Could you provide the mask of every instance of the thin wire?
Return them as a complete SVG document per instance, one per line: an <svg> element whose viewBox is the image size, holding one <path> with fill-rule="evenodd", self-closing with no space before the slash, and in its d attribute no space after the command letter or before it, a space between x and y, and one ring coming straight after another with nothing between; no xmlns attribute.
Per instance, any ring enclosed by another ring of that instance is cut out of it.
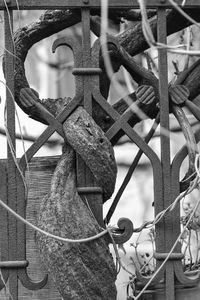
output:
<svg viewBox="0 0 200 300"><path fill-rule="evenodd" d="M114 251L116 256L116 260L117 260L121 268L126 271L126 272L132 276L134 276L134 274L125 267L122 262L117 248L116 243L112 235L112 232L110 228L107 228L107 231L111 239Z"/></svg>
<svg viewBox="0 0 200 300"><path fill-rule="evenodd" d="M7 121L5 117L5 111L4 113L4 123L6 135L7 135L8 143L9 146L16 166L22 178L25 189L26 196L27 198L28 190L28 185L26 180L19 166L15 156L16 156L15 150L13 144L12 146L12 141L9 134L7 126ZM13 47L13 51L14 53L11 52L5 48L3 48L4 50L5 51L14 57L18 59L18 58L15 54L16 50L15 49L14 34L13 36L12 22L8 6L6 2L6 0L4 0L4 2L8 16L8 20L10 29L10 33L12 37ZM15 113L16 115L21 137L23 150L25 155L25 157L28 173L28 180L29 178L29 166L26 154L25 148L25 144L23 138L22 130L19 117L17 111L15 107L15 109ZM9 92L13 101L14 105L15 106L15 100L13 95L11 91L7 85L1 80L0 81L1 83L5 85ZM19 5L18 0L16 0L18 11L20 13ZM19 26L20 24L20 19L19 21ZM6 108L6 103L5 105L5 110Z"/></svg>
<svg viewBox="0 0 200 300"><path fill-rule="evenodd" d="M156 42L155 40L149 24L147 15L146 8L145 4L143 0L138 0L138 1L140 8L142 19L142 28L144 36L146 40L150 47L152 46L156 46Z"/></svg>
<svg viewBox="0 0 200 300"><path fill-rule="evenodd" d="M181 6L182 4L182 7L185 5L186 1L187 0L183 0Z"/></svg>
<svg viewBox="0 0 200 300"><path fill-rule="evenodd" d="M8 20L9 24L10 32L12 38L13 46L14 54L15 52L15 45L13 31L12 26L12 22L9 9L7 4L6 0L2 0L4 1L4 5L5 5L8 16Z"/></svg>
<svg viewBox="0 0 200 300"><path fill-rule="evenodd" d="M1 269L0 270L0 278L4 286L5 290L5 296L7 299L7 294L11 300L14 300L13 297L10 292L6 285L6 283L3 277L3 275Z"/></svg>
<svg viewBox="0 0 200 300"><path fill-rule="evenodd" d="M123 67L122 72L126 86L127 86L128 91L130 94L133 93L134 89L133 84L132 84L130 75L127 70ZM120 32L126 31L125 30L125 23L126 22L120 24Z"/></svg>
<svg viewBox="0 0 200 300"><path fill-rule="evenodd" d="M18 57L13 53L8 50L4 47L0 45L0 49L1 47L5 53L6 51L8 53L15 58L19 60L21 59ZM1 56L0 54L0 57L4 56L4 52Z"/></svg>
<svg viewBox="0 0 200 300"><path fill-rule="evenodd" d="M114 73L113 70L109 55L108 56L107 38L106 34L108 26L108 0L101 0L101 37L100 37L102 44L102 50L104 57L105 62L106 70L110 79L111 79ZM164 216L167 212L173 210L178 202L184 197L185 193L181 196L176 198L173 206L173 204L172 204L166 209L158 214L156 218L155 218L153 222L146 222L143 226L142 224L142 229L152 227L160 221ZM147 16L145 17L146 13L146 9L143 0L138 0L142 6L141 9L141 14L144 15L144 19L148 17ZM165 136L169 137L170 132L166 129L162 127L160 127L160 133ZM120 84L115 80L115 88L121 93L122 88ZM151 29L147 30L147 32L150 33L150 38L154 44L154 38L152 34ZM142 111L142 115L140 112L138 116L142 119L146 118L146 116ZM126 100L128 105L131 106L129 97ZM149 24L147 20L147 26L149 28L150 28ZM190 189L186 192L188 193L191 192ZM174 139L177 140L177 137ZM136 113L138 114L138 110Z"/></svg>
<svg viewBox="0 0 200 300"><path fill-rule="evenodd" d="M190 50L191 40L191 26L187 28L186 29L186 50L188 51ZM185 59L183 70L184 70L188 69L190 57L188 54L187 57Z"/></svg>
<svg viewBox="0 0 200 300"><path fill-rule="evenodd" d="M173 7L184 17L193 24L200 28L200 25L192 18L186 13L182 10L184 9L180 9L182 8L178 6L177 3L176 3L172 0L168 0ZM183 7L183 4L182 5Z"/></svg>
<svg viewBox="0 0 200 300"><path fill-rule="evenodd" d="M155 219L151 221L144 222L140 227L134 229L134 232L141 232L142 230L151 228L155 226L166 214L167 213L173 211L176 207L179 202L187 195L188 195L196 188L199 183L200 173L198 165L200 164L200 154L197 154L195 158L195 162L194 167L195 165L195 171L197 175L193 181L188 189L176 197L172 204L171 204L165 209L156 215Z"/></svg>
<svg viewBox="0 0 200 300"><path fill-rule="evenodd" d="M128 96L124 97L124 93L126 93L126 92L121 84L113 77L114 73L109 55L108 54L107 38L108 26L108 0L101 0L101 34L100 38L102 46L102 51L104 59L106 71L110 80L112 80L114 84L114 87L119 94L123 97L127 104L131 109L140 119L140 120L144 120L149 118L137 105L133 103L131 98ZM169 138L169 132L166 128L160 127L160 131L161 135L163 135ZM177 137L175 134L171 133L171 139L175 141L177 144Z"/></svg>
<svg viewBox="0 0 200 300"><path fill-rule="evenodd" d="M21 20L20 9L18 0L15 0L17 6L18 16L19 28L21 28Z"/></svg>
<svg viewBox="0 0 200 300"><path fill-rule="evenodd" d="M111 218L124 191L129 182L134 171L140 159L143 154L143 152L140 148L137 153L126 175L119 189L116 194L112 203L109 209L105 219L106 223L109 223ZM160 121L160 115L159 112L150 130L146 136L145 135L144 141L147 143L151 140Z"/></svg>
<svg viewBox="0 0 200 300"><path fill-rule="evenodd" d="M113 227L109 226L106 229L99 233L93 236L87 238L77 239L64 238L50 233L46 231L41 229L35 225L28 221L22 217L17 213L13 210L6 204L0 199L0 205L16 218L18 220L30 227L34 230L50 238L52 238L56 240L68 243L83 243L92 241L98 239L108 233Z"/></svg>
<svg viewBox="0 0 200 300"><path fill-rule="evenodd" d="M116 90L120 95L124 95L126 92L121 85L113 76L114 74L112 66L109 55L108 54L107 38L108 24L108 0L101 0L101 34L100 38L102 46L102 50L104 58L106 70L109 77L113 82L114 86ZM132 110L137 114L140 119L143 120L148 118L146 114L136 105L135 106L136 111ZM125 99L129 107L133 104L132 99L128 96L126 96ZM133 105L132 108L133 109Z"/></svg>
<svg viewBox="0 0 200 300"><path fill-rule="evenodd" d="M6 109L7 111L6 101L5 103L4 118L4 122L5 130L12 156L14 160L16 166L22 178L24 185L26 193L27 196L28 190L28 185L26 179L23 174L21 170L17 161L16 156L15 150L13 145L12 142L7 126ZM20 121L16 108L15 109L15 114L16 114L19 127L20 131L21 139L22 139L23 149L25 156L26 163L28 171L28 179L29 177L29 166L25 150L25 148L22 131ZM11 96L11 98L15 107L15 100L11 90L10 89L2 80L0 80L0 84L1 82L6 88L9 92Z"/></svg>
<svg viewBox="0 0 200 300"><path fill-rule="evenodd" d="M186 224L183 228L183 230L179 235L171 249L167 256L163 262L153 275L151 278L140 292L136 297L134 295L133 298L134 300L138 300L139 298L145 291L151 283L161 270L164 266L168 260L170 256L173 252L178 243L188 226L194 216L195 213L200 203L200 197L192 212Z"/></svg>
<svg viewBox="0 0 200 300"><path fill-rule="evenodd" d="M139 5L140 7L142 18L142 28L144 36L146 40L150 47L158 49L165 49L169 52L178 54L196 56L200 56L200 51L190 50L181 50L177 48L179 48L185 46L183 45L170 46L162 43L157 43L154 38L148 19L146 11L146 7L145 2L144 0L138 0ZM173 0L169 0L169 1L173 7L174 6L177 11L193 24L199 27L200 27L200 25L192 18L183 11Z"/></svg>
<svg viewBox="0 0 200 300"><path fill-rule="evenodd" d="M195 169L199 178L200 178L200 172L199 168L200 164L200 154L198 154L196 155L195 164Z"/></svg>

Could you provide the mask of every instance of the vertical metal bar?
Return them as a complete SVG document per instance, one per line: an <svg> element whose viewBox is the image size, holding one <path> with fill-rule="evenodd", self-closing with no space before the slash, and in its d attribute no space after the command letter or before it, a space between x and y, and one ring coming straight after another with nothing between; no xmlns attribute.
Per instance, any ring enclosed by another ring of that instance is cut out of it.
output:
<svg viewBox="0 0 200 300"><path fill-rule="evenodd" d="M12 152L8 144L7 155L7 161L8 183L8 204L13 210L17 211L16 190L16 168L14 160L13 155L15 156L15 107L13 99L14 97L14 58L14 54L13 31L13 14L12 10L4 11L4 28L5 44L5 48L10 52L6 52L5 57L5 65L6 91L6 96L7 118L7 127L9 134L9 139L13 148ZM17 233L17 224L16 220L13 216L9 215L8 217L9 223L9 228L8 232L9 236L9 260L13 261L16 260L16 249L17 243L16 239ZM9 271L9 291L12 297L11 300L18 300L18 286L17 269L11 268Z"/></svg>
<svg viewBox="0 0 200 300"><path fill-rule="evenodd" d="M168 207L171 202L171 194L170 185L171 181L170 176L170 147L169 124L169 110L168 87L168 74L167 57L167 53L166 49L158 49L159 75L159 85L160 107L160 115L161 137L161 159L163 174L163 198L164 208ZM165 9L158 9L158 22L157 26L158 28L158 42L166 44L167 43L166 36L166 20ZM171 246L171 241L170 244L166 243L166 250L169 250ZM166 230L166 236L168 231L171 227ZM167 235L165 239L166 241Z"/></svg>
<svg viewBox="0 0 200 300"><path fill-rule="evenodd" d="M174 270L173 261L169 261L167 264L166 269L166 275L165 288L165 292L166 298L167 300L171 300L175 299L175 295L174 278Z"/></svg>
<svg viewBox="0 0 200 300"><path fill-rule="evenodd" d="M0 260L3 261L8 261L8 212L1 208L0 211ZM1 200L5 202L7 205L7 174L5 166L2 162L0 165L0 196ZM4 283L7 281L9 274L8 270L4 269L1 269L1 275L3 278L3 282L1 277L0 282L0 289L4 288Z"/></svg>
<svg viewBox="0 0 200 300"><path fill-rule="evenodd" d="M87 64L90 56L89 53L88 48L90 48L90 36L88 27L90 26L90 22L88 14L88 9L86 8L82 8L81 12L82 22L82 67L87 67ZM77 154L77 183L78 187L83 187L87 185L86 180L86 169L87 167L81 157ZM83 104L85 109L90 112L91 112L91 107L89 107L87 100L87 95L88 91L86 91L85 86L86 85L87 87L87 80L85 74L83 77L82 75L83 85L83 92L84 100Z"/></svg>
<svg viewBox="0 0 200 300"><path fill-rule="evenodd" d="M83 68L85 68L90 67L91 57L91 48L90 29L90 10L88 7L84 7L83 9L82 7L82 48L83 52L82 54ZM92 102L91 91L89 87L90 85L90 75L84 75L84 107L90 115L91 113L92 115Z"/></svg>
<svg viewBox="0 0 200 300"><path fill-rule="evenodd" d="M90 28L90 10L88 7L84 7L83 9L82 7L82 67L84 68L88 68L92 65L90 63L91 61L91 49ZM84 90L83 89L84 95L84 107L87 112L91 115L92 115L92 101L90 85L90 75L88 75L84 74L83 78L83 82ZM86 182L91 180L91 175L88 169L86 167L85 174L85 178Z"/></svg>
<svg viewBox="0 0 200 300"><path fill-rule="evenodd" d="M91 60L91 52L90 29L90 8L86 6L87 7L83 7L81 12L82 14L82 68L86 69L92 67ZM92 174L90 170L87 166L83 161L80 156L77 155L77 187L93 187L97 185ZM85 203L89 205L95 217L101 226L103 226L102 197L101 193L96 194L90 193L82 193L82 198ZM83 85L83 92L84 100L83 104L86 111L92 116L92 106L91 81L91 75L86 73L82 75Z"/></svg>
<svg viewBox="0 0 200 300"><path fill-rule="evenodd" d="M170 147L169 124L169 108L168 85L168 76L167 53L167 49L159 49L158 52L159 74L159 86L160 108L160 115L161 137L161 158L163 177L163 205L166 209L171 203L171 175L170 168L171 170L170 159ZM166 299L173 300L174 298L174 274L173 263L170 261L166 263L166 274L165 291ZM167 44L166 17L166 10L162 8L158 8L158 19L157 28L158 42L160 43ZM163 251L169 252L172 246L174 241L173 234L173 222L170 215L164 218L164 237L165 243Z"/></svg>

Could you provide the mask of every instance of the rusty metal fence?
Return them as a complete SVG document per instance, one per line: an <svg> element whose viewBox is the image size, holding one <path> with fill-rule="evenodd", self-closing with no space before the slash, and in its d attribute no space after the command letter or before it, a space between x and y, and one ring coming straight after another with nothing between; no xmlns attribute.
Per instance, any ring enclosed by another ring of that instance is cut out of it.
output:
<svg viewBox="0 0 200 300"><path fill-rule="evenodd" d="M90 49L90 9L99 8L101 4L99 0L18 0L19 7L14 0L6 1L0 0L0 8L4 13L4 27L5 48L9 51L5 52L5 76L7 88L7 126L12 143L15 148L15 109L12 96L14 92L14 67L15 61L11 28L13 22L12 18L14 10L32 10L81 8L82 20L82 44L77 46L66 39L56 40L55 48L62 44L69 46L74 54L75 65L73 73L75 77L77 93L69 106L65 107L58 117L48 119L49 126L28 150L26 156L29 162L38 150L56 130L62 135L62 125L74 109L81 104L82 97L84 98L83 105L86 111L92 115L93 101L96 101L99 105L114 122L105 134L113 144L118 133L122 131L130 138L149 159L153 168L155 216L167 208L180 193L179 180L180 167L187 154L187 147L181 148L171 164L170 149L170 138L165 134L160 136L161 147L161 160L156 154L128 123L130 111L121 115L108 104L99 91L99 77L101 70L99 66L99 60L100 44L99 39ZM32 282L27 273L28 262L26 252L26 226L1 209L0 231L4 241L1 247L1 260L0 265L4 282L9 279L9 290L13 299L18 299L18 287L20 281L27 289L34 290L43 288L47 282L47 278L38 283ZM7 164L5 168L1 167L1 198L14 210L26 219L26 211L25 190L22 179L16 167L12 153L8 150ZM161 279L165 279L164 283L167 299L175 299L175 282L185 287L197 285L197 280L191 281L184 275L182 265L182 255L180 246L178 243L165 265L156 277L151 286L157 286ZM156 252L157 268L162 264L180 233L180 210L178 205L172 212L155 225L156 235ZM167 53L167 49L158 49L159 75L160 125L164 130L169 131L169 99ZM157 42L167 44L166 17L166 10L170 5L169 1L149 0L146 6L150 8L157 8L158 23L157 28ZM99 193L99 203L93 206L93 212L100 224L103 226L101 189L90 187L90 179L83 179L83 169L78 171L78 184L80 193ZM138 2L134 0L109 0L109 7L116 8L138 8ZM26 159L24 155L19 161L19 166L24 174L26 170ZM200 6L196 0L186 1L185 7L195 8ZM114 202L105 220L109 221L115 206ZM118 47L117 41L108 38L108 42ZM147 282L147 278L141 278L142 286ZM4 283L0 282L0 287L4 288ZM79 168L85 168L81 163ZM125 241L131 235L127 234ZM183 1L176 1L179 5ZM124 242L123 238L117 242ZM199 139L198 133L195 138Z"/></svg>

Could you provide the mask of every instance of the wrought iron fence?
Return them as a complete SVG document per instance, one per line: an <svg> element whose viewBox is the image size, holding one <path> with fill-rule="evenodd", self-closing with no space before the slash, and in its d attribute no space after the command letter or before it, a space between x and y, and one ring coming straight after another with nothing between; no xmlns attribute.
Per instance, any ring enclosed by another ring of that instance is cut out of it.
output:
<svg viewBox="0 0 200 300"><path fill-rule="evenodd" d="M171 164L170 149L170 140L168 134L161 134L161 159L147 144L149 137L144 141L129 124L129 120L132 113L132 108L121 115L109 105L100 93L99 84L99 78L101 71L99 64L100 43L98 39L91 49L90 42L90 9L99 8L101 4L99 0L30 0L8 1L0 0L0 9L4 11L4 32L6 53L4 64L7 89L6 95L7 103L7 124L9 135L13 146L15 149L15 110L13 98L14 92L14 83L15 61L13 39L11 27L13 23L13 10L25 10L60 9L76 8L81 9L82 44L78 45L64 38L54 41L54 50L60 45L65 45L71 48L74 54L75 66L73 72L76 82L76 94L69 105L64 108L57 118L43 111L43 117L48 124L47 128L19 161L19 165L23 174L26 170L26 159L30 162L37 151L56 130L63 137L62 126L75 108L81 104L88 113L92 115L94 101L105 111L108 118L112 119L112 124L105 134L108 139L114 144L121 130L140 148L140 154L144 152L152 164L154 183L154 196L155 216L171 205L180 193L179 176L180 167L187 154L187 147L181 148ZM46 277L40 282L36 283L32 282L27 273L28 262L26 256L26 230L25 225L18 221L3 210L1 210L1 233L4 241L2 245L0 266L5 283L9 278L9 289L13 299L18 299L18 290L19 280L27 289L34 290L42 288L48 282ZM6 167L1 166L1 197L7 205L26 219L26 212L25 189L22 178L17 169L13 156L9 147ZM159 268L171 250L180 233L180 225L179 220L180 216L179 205L172 212L168 214L155 225L156 235L156 250L155 257L157 261L157 268ZM175 283L185 286L194 286L198 282L189 280L184 274L182 268L182 255L180 246L178 243L159 273L150 286L155 286L164 278L164 287L168 299L175 299ZM170 112L169 93L176 102L173 89L169 90L168 83L167 48L159 48L158 53L159 75L159 102L160 112L156 119L165 133L169 131L169 116ZM79 193L87 194L94 214L100 224L104 226L102 214L102 204L101 188L93 186L87 167L78 157L77 173ZM146 6L150 8L157 8L157 42L167 44L166 10L171 4L167 1L149 0ZM134 0L109 0L109 8L138 8L138 2ZM145 103L145 93L154 98L151 86L143 86L137 90L138 100ZM124 233L116 240L120 243L127 240L132 233L130 227L126 230L123 223ZM104 221L108 222L120 198L119 192ZM123 61L124 53L115 39L108 37L107 42L118 49ZM185 7L194 9L200 5L196 0L185 2ZM92 204L91 200L94 193L99 195L99 203ZM148 279L140 277L141 283L145 284ZM129 172L129 178L132 174L134 166ZM181 0L177 1L177 4L182 4ZM1 289L5 284L1 282ZM199 140L199 134L195 137Z"/></svg>

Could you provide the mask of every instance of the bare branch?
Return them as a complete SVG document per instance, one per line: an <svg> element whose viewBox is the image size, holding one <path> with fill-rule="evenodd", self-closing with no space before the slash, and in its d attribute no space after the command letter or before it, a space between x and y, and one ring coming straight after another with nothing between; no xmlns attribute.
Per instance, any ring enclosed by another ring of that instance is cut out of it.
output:
<svg viewBox="0 0 200 300"><path fill-rule="evenodd" d="M56 10L54 11L48 11L40 17L39 21L17 30L14 35L15 46L16 56L17 56L15 68L15 98L17 103L22 109L25 113L29 114L31 112L27 108L20 100L20 91L21 89L29 86L25 73L24 63L29 50L33 45L41 40L50 36L68 27L70 27L76 24L81 21L80 11L74 10ZM36 114L33 118L43 123L46 123L41 119L37 119ZM54 101L52 101L52 111L53 107Z"/></svg>
<svg viewBox="0 0 200 300"><path fill-rule="evenodd" d="M20 100L19 96L21 88L27 87L29 86L25 75L24 62L28 52L32 45L45 38L65 28L70 27L81 21L80 11L76 10L59 11L48 11L41 17L39 21L28 26L18 30L15 34L16 52L18 59L16 60L15 79L15 99L19 106L28 114L30 113ZM143 51L148 48L148 46L142 32L142 28L140 22L137 25L118 35L117 38L123 49L127 52L126 56L130 55L133 56ZM119 52L115 49L111 49L110 53L113 65L114 71L117 71L121 64L124 64L135 80L140 84L142 79L144 79L156 89L157 83L152 84L153 75L149 77L150 72L132 61L132 66L119 56ZM168 34L176 32L188 26L189 22L178 13L175 11L167 11L167 24ZM195 80L197 75L199 79L198 63L193 70L187 76L184 80L184 84L189 88L191 101L200 91L200 87L199 80ZM97 123L105 130L112 124L112 120L109 121L104 112L98 113L98 104L95 108L94 116ZM101 91L104 97L107 98L110 85L110 82L106 75L103 64L101 62L101 66L104 72L100 80ZM41 103L55 115L57 114L58 105L56 103L58 99L46 99ZM156 116L158 109L155 102L150 105L145 107L145 112L150 118L154 118ZM123 113L126 110L127 106L123 98L113 106L119 113ZM155 16L150 21L151 28L156 39L156 31L157 21ZM198 11L187 10L188 14L198 21L200 18ZM140 121L137 115L133 114L129 123L133 126ZM91 24L94 31L98 32L98 23L94 23L98 20L93 17ZM59 105L64 105L65 99L59 99ZM134 93L129 96L134 101L137 99ZM34 114L33 118L37 120L37 114ZM40 117L39 122L45 122ZM94 16L95 12L91 12ZM94 25L97 28L94 30ZM96 13L97 16L99 12Z"/></svg>

